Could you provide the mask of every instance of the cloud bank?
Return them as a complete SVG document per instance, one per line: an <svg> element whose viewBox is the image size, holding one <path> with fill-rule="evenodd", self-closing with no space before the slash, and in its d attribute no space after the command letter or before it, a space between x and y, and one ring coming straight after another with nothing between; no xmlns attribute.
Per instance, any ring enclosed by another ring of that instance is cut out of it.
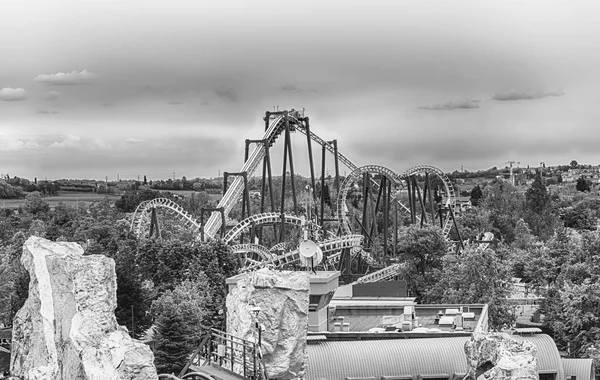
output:
<svg viewBox="0 0 600 380"><path fill-rule="evenodd" d="M79 136L71 135L73 134L68 134L63 141L59 142L55 142L50 145L50 148L73 148L80 147L81 145L81 139Z"/></svg>
<svg viewBox="0 0 600 380"><path fill-rule="evenodd" d="M426 106L422 106L418 109L429 110L444 110L467 109L472 109L479 108L479 100L465 100L461 101L452 101L442 104L437 104Z"/></svg>
<svg viewBox="0 0 600 380"><path fill-rule="evenodd" d="M64 73L60 72L55 74L41 74L35 77L34 79L36 82L55 85L74 85L91 84L97 77L96 75L84 68L81 72L73 71L69 73Z"/></svg>
<svg viewBox="0 0 600 380"><path fill-rule="evenodd" d="M564 96L564 91L554 92L533 91L527 90L512 90L510 91L502 92L494 94L492 98L493 100L504 101L527 100L534 99L538 99L551 96Z"/></svg>
<svg viewBox="0 0 600 380"><path fill-rule="evenodd" d="M0 91L0 100L5 101L20 101L25 100L27 96L27 92L22 88L15 88L17 89L9 88L2 88Z"/></svg>
<svg viewBox="0 0 600 380"><path fill-rule="evenodd" d="M238 99L236 91L233 88L229 87L223 87L216 89L215 92L218 97L222 99L228 100L232 102L236 102Z"/></svg>
<svg viewBox="0 0 600 380"><path fill-rule="evenodd" d="M125 140L126 143L135 144L143 142L144 140L132 137L130 137Z"/></svg>

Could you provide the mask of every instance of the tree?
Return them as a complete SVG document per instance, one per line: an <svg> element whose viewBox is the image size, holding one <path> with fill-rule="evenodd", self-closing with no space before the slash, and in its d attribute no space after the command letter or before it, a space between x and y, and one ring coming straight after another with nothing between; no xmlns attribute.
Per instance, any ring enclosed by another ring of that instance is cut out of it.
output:
<svg viewBox="0 0 600 380"><path fill-rule="evenodd" d="M156 363L159 373L178 373L184 366L189 355L198 344L204 332L201 323L210 308L213 301L206 275L200 272L194 281L185 280L172 291L167 291L154 301L152 305L152 312L156 318L160 338L155 353Z"/></svg>
<svg viewBox="0 0 600 380"><path fill-rule="evenodd" d="M534 234L543 240L549 239L552 235L558 219L552 206L551 198L540 172L535 177L534 181L525 194L525 203L526 207L525 214L525 219Z"/></svg>
<svg viewBox="0 0 600 380"><path fill-rule="evenodd" d="M485 187L482 205L482 207L490 212L490 221L492 225L492 231L497 239L506 241L509 245L514 239L514 227L519 219L523 217L525 199L522 193L514 186L504 181L496 181Z"/></svg>
<svg viewBox="0 0 600 380"><path fill-rule="evenodd" d="M156 367L159 374L163 373L172 374L179 373L183 368L187 362L190 351L189 344L187 338L188 331L184 317L173 310L167 310L166 314L162 316L158 323L158 327L159 337L154 354Z"/></svg>
<svg viewBox="0 0 600 380"><path fill-rule="evenodd" d="M474 206L478 206L480 198L483 196L483 193L478 183L471 191L470 196L471 197L470 200L472 205Z"/></svg>
<svg viewBox="0 0 600 380"><path fill-rule="evenodd" d="M580 357L585 356L588 349L600 343L600 283L588 278L580 284L565 283L563 287L558 289L552 300L553 305L547 310L546 319L549 325L554 330L554 338L559 348L565 350L570 357Z"/></svg>
<svg viewBox="0 0 600 380"><path fill-rule="evenodd" d="M143 184L143 185L147 185L148 184L146 175L144 175Z"/></svg>
<svg viewBox="0 0 600 380"><path fill-rule="evenodd" d="M37 216L42 214L46 214L50 209L49 204L43 200L39 192L35 192L26 196L24 207L25 210L30 213Z"/></svg>
<svg viewBox="0 0 600 380"><path fill-rule="evenodd" d="M576 189L581 192L590 192L590 181L585 179L583 175L579 177L576 184Z"/></svg>
<svg viewBox="0 0 600 380"><path fill-rule="evenodd" d="M571 161L569 166L573 169L577 168L579 166L577 161L575 160L573 160Z"/></svg>
<svg viewBox="0 0 600 380"><path fill-rule="evenodd" d="M442 259L443 268L437 272L439 280L432 288L427 297L429 302L440 303L487 303L489 307L489 318L490 328L498 330L504 326L511 326L515 320L514 308L509 305L507 300L509 286L512 276L509 268L500 261L493 249L480 250L472 246L463 250L460 255L448 254Z"/></svg>
<svg viewBox="0 0 600 380"><path fill-rule="evenodd" d="M199 341L202 334L202 321L209 312L213 302L213 298L211 294L211 287L207 277L203 272L199 272L194 280L186 279L178 285L171 291L167 290L152 303L152 313L155 317L159 321L173 311L184 317L184 322L188 336L185 341L192 347Z"/></svg>
<svg viewBox="0 0 600 380"><path fill-rule="evenodd" d="M598 220L598 213L595 209L596 205L592 202L581 201L574 206L570 206L562 209L562 218L565 227L572 228L578 230L594 230L597 228Z"/></svg>
<svg viewBox="0 0 600 380"><path fill-rule="evenodd" d="M400 259L406 263L406 278L411 294L417 298L419 302L426 302L427 289L436 281L434 269L442 267L442 259L447 249L445 240L441 233L439 227L433 226L421 227L414 225L399 228L397 252L400 252Z"/></svg>
<svg viewBox="0 0 600 380"><path fill-rule="evenodd" d="M533 212L540 214L549 206L550 202L550 195L547 190L546 186L540 172L538 173L529 189L527 190L525 195L527 208Z"/></svg>

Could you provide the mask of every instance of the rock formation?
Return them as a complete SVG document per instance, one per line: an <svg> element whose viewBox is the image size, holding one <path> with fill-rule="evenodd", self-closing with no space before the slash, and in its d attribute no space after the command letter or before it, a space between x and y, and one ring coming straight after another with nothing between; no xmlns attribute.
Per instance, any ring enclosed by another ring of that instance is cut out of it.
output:
<svg viewBox="0 0 600 380"><path fill-rule="evenodd" d="M306 372L307 356L306 342L307 338L310 285L310 278L308 272L277 271L266 269L261 269L240 280L227 297L227 333L248 340L255 340L257 336L256 319L250 309L257 306L261 309L258 315L258 321L262 328L262 350L265 364L269 378L284 379L302 378Z"/></svg>
<svg viewBox="0 0 600 380"><path fill-rule="evenodd" d="M538 380L537 353L537 348L531 341L519 341L512 339L507 333L492 333L486 334L477 332L472 335L470 341L465 342L465 351L469 368L468 372L464 379L491 380L524 380L529 379L534 380Z"/></svg>
<svg viewBox="0 0 600 380"><path fill-rule="evenodd" d="M11 363L11 374L26 380L51 379L77 380L158 379L153 363L154 357L148 346L130 338L125 328L118 326L114 313L116 306L116 278L114 260L101 255L83 256L83 250L79 244L63 242L57 243L38 237L31 237L25 243L21 260L30 275L29 296L24 305L15 316L13 328Z"/></svg>

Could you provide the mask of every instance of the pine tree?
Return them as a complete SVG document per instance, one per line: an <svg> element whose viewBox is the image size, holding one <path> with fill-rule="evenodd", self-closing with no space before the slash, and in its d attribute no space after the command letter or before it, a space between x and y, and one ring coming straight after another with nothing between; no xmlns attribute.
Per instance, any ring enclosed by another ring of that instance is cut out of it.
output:
<svg viewBox="0 0 600 380"><path fill-rule="evenodd" d="M472 205L474 206L478 206L480 198L483 196L483 193L478 183L472 190L470 194L470 200Z"/></svg>
<svg viewBox="0 0 600 380"><path fill-rule="evenodd" d="M178 374L183 368L187 362L187 358L191 351L191 348L187 340L189 333L188 328L182 315L177 314L174 310L162 316L158 323L158 330L160 337L154 353L155 357L155 363L158 373L170 373Z"/></svg>
<svg viewBox="0 0 600 380"><path fill-rule="evenodd" d="M550 202L550 195L547 190L546 186L541 176L541 173L538 173L535 178L533 183L526 193L526 200L527 208L533 212L538 214L542 214Z"/></svg>

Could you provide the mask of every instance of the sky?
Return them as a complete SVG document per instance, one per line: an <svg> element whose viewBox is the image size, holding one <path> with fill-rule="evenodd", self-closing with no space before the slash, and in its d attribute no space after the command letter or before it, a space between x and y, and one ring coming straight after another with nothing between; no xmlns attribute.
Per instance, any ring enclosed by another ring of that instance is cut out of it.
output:
<svg viewBox="0 0 600 380"><path fill-rule="evenodd" d="M120 0L3 0L0 15L0 174L44 178L134 179L145 174L150 179L213 177L224 171L237 172L243 162L245 139L260 139L264 130L263 113L274 109L304 108L314 132L325 140L337 139L340 152L358 165L382 165L400 173L416 165L429 164L447 171L504 167L510 159L522 167L567 164L574 159L581 163L600 165L600 133L596 131L600 117L600 3L595 0L388 0L322 1L212 0ZM307 176L306 141L302 135L293 134L296 171ZM280 175L282 163L275 151L274 172ZM327 158L328 171L333 171L332 158ZM316 165L320 166L320 151L316 148Z"/></svg>

